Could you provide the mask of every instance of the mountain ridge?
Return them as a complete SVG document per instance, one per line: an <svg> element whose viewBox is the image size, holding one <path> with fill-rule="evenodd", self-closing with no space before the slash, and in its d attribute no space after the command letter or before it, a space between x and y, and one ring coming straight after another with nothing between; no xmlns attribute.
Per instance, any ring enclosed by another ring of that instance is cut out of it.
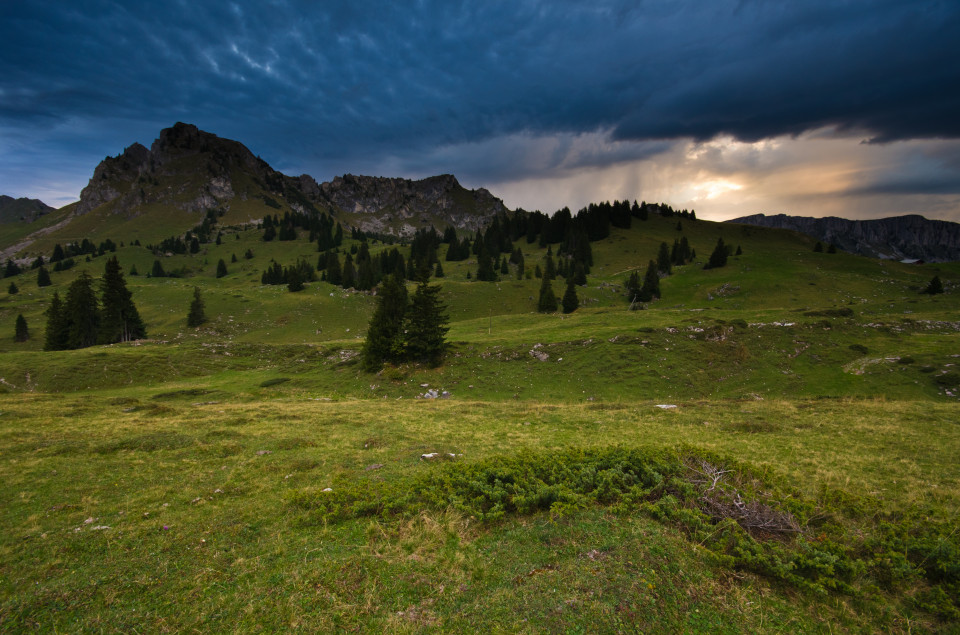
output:
<svg viewBox="0 0 960 635"><path fill-rule="evenodd" d="M37 199L32 199L24 197L16 198L5 195L0 195L0 223L24 222L29 223L35 221L40 217L56 210L50 206Z"/></svg>
<svg viewBox="0 0 960 635"><path fill-rule="evenodd" d="M798 231L848 252L871 257L896 260L913 259L929 262L940 262L960 260L960 223L929 219L917 214L903 215L877 219L853 220L830 216L819 218L779 214L775 215L756 214L729 220L724 222Z"/></svg>

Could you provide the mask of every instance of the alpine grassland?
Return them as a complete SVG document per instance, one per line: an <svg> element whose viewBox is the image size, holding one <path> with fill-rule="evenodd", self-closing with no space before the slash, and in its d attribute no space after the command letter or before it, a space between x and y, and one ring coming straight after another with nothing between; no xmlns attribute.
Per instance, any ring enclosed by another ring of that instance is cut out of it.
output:
<svg viewBox="0 0 960 635"><path fill-rule="evenodd" d="M11 278L20 293L0 297L0 632L301 632L717 633L958 632L960 620L960 263L913 265L814 250L815 240L783 231L653 216L592 245L594 261L573 313L536 311L546 247L518 241L527 270L518 278L514 265L496 282L476 282L476 259L443 262L440 297L450 318L442 364L388 363L375 373L363 370L361 350L377 296L310 280L299 293L260 281L268 265L318 261L317 245L305 239L267 242L246 218L225 217L217 227L221 239L190 255L158 255L144 247L176 232L159 227L139 237L123 221L98 232L118 245L115 253L80 258L43 288L30 268ZM148 339L65 351L43 351L46 309L84 271L98 281L115 255L146 329ZM660 280L661 299L631 309L625 281L683 235L697 255ZM731 250L725 266L703 269L720 238ZM205 323L186 326L196 288L204 303ZM15 342L17 315L24 315L30 338ZM921 294L935 274L946 292ZM169 277L147 276L158 257ZM410 249L370 240L370 253L393 248ZM52 232L38 250L64 242ZM348 238L339 248L341 257L359 243ZM566 284L558 277L552 289L561 298Z"/></svg>

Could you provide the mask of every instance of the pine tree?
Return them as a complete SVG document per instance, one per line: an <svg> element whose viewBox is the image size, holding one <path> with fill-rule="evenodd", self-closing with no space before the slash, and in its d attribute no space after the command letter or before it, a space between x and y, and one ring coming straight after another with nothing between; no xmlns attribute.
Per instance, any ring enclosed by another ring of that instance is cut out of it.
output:
<svg viewBox="0 0 960 635"><path fill-rule="evenodd" d="M424 362L434 366L440 363L446 348L445 336L448 330L447 324L449 319L446 313L446 308L439 298L440 285L430 285L425 281L421 281L418 285L406 314L404 344L405 355L409 360Z"/></svg>
<svg viewBox="0 0 960 635"><path fill-rule="evenodd" d="M436 264L434 275L436 278L440 278L444 277L445 274L440 261L438 260Z"/></svg>
<svg viewBox="0 0 960 635"><path fill-rule="evenodd" d="M45 335L45 339L44 350L49 351L64 350L68 347L69 339L69 335L68 331L69 327L64 310L65 309L57 291L51 299L51 303L46 312L47 320Z"/></svg>
<svg viewBox="0 0 960 635"><path fill-rule="evenodd" d="M292 267L289 271L287 278L288 278L288 282L287 287L289 292L297 292L301 291L305 288L301 277L300 270L296 267Z"/></svg>
<svg viewBox="0 0 960 635"><path fill-rule="evenodd" d="M538 311L544 313L551 313L556 311L558 306L556 297L552 288L550 279L544 274L542 280L538 303Z"/></svg>
<svg viewBox="0 0 960 635"><path fill-rule="evenodd" d="M403 325L409 302L406 286L403 279L391 274L386 276L379 287L376 308L369 324L366 338L362 351L362 367L369 372L374 372L380 369L385 361L397 361L401 358L403 350Z"/></svg>
<svg viewBox="0 0 960 635"><path fill-rule="evenodd" d="M830 254L835 254L837 253L837 249L835 245L831 243L828 248L827 253Z"/></svg>
<svg viewBox="0 0 960 635"><path fill-rule="evenodd" d="M557 270L552 255L552 248L548 247L547 253L545 259L545 264L543 273L543 277L548 280L551 281L557 277Z"/></svg>
<svg viewBox="0 0 960 635"><path fill-rule="evenodd" d="M238 261L238 259L235 253L233 253L231 257L231 263L237 263Z"/></svg>
<svg viewBox="0 0 960 635"><path fill-rule="evenodd" d="M159 277L165 277L166 274L159 260L155 260L152 266L151 272L150 276L156 278Z"/></svg>
<svg viewBox="0 0 960 635"><path fill-rule="evenodd" d="M253 250L248 248L244 254L244 258L248 260L253 259L254 255Z"/></svg>
<svg viewBox="0 0 960 635"><path fill-rule="evenodd" d="M566 289L562 299L562 311L566 314L573 312L579 307L579 300L576 293L573 275L567 279Z"/></svg>
<svg viewBox="0 0 960 635"><path fill-rule="evenodd" d="M136 265L134 265L136 264L132 265L129 274L131 276L139 276L138 271Z"/></svg>
<svg viewBox="0 0 960 635"><path fill-rule="evenodd" d="M97 341L102 344L131 341L144 338L147 332L132 299L132 295L126 286L117 257L115 256L107 261L101 283L101 302L100 321Z"/></svg>
<svg viewBox="0 0 960 635"><path fill-rule="evenodd" d="M703 269L709 269L722 267L727 264L727 250L722 238L719 238L716 246L710 257L708 262Z"/></svg>
<svg viewBox="0 0 960 635"><path fill-rule="evenodd" d="M205 305L201 297L200 291L198 287L194 287L193 296L189 309L187 320L187 326L192 328L197 327L206 322L207 318L205 314Z"/></svg>
<svg viewBox="0 0 960 635"><path fill-rule="evenodd" d="M587 283L587 279L585 269L582 263L577 262L574 269L573 278L575 284L579 286L585 286Z"/></svg>
<svg viewBox="0 0 960 635"><path fill-rule="evenodd" d="M657 262L657 267L660 272L666 275L671 275L672 270L669 246L664 242L662 242L659 248Z"/></svg>
<svg viewBox="0 0 960 635"><path fill-rule="evenodd" d="M85 270L72 282L67 291L63 312L68 328L67 348L74 349L89 347L96 343L99 329L100 317L98 302L93 289L93 280Z"/></svg>
<svg viewBox="0 0 960 635"><path fill-rule="evenodd" d="M823 251L823 246L821 242L817 241L813 249L814 252L818 253L822 253Z"/></svg>
<svg viewBox="0 0 960 635"><path fill-rule="evenodd" d="M938 275L935 275L931 280L926 288L924 289L923 293L933 295L940 294L944 293L944 289L941 281Z"/></svg>
<svg viewBox="0 0 960 635"><path fill-rule="evenodd" d="M738 256L742 255L743 253L743 252L740 245L738 245L736 249L735 255Z"/></svg>
<svg viewBox="0 0 960 635"><path fill-rule="evenodd" d="M19 274L21 271L20 267L11 259L8 259L6 266L4 270L4 277L11 277Z"/></svg>
<svg viewBox="0 0 960 635"><path fill-rule="evenodd" d="M218 262L216 272L216 278L221 278L227 275L228 273L226 264L224 260L220 259Z"/></svg>
<svg viewBox="0 0 960 635"><path fill-rule="evenodd" d="M639 275L637 271L633 271L630 275L625 285L628 301L632 304L640 300L641 287L642 288Z"/></svg>
<svg viewBox="0 0 960 635"><path fill-rule="evenodd" d="M22 314L18 314L15 324L15 342L26 342L29 338L29 332L27 323Z"/></svg>
<svg viewBox="0 0 960 635"><path fill-rule="evenodd" d="M647 302L660 298L659 274L657 264L651 260L649 262L639 296L639 300L643 302Z"/></svg>
<svg viewBox="0 0 960 635"><path fill-rule="evenodd" d="M14 295L18 293L19 289L17 285L16 285L14 281L11 281L8 287L8 294L10 295Z"/></svg>

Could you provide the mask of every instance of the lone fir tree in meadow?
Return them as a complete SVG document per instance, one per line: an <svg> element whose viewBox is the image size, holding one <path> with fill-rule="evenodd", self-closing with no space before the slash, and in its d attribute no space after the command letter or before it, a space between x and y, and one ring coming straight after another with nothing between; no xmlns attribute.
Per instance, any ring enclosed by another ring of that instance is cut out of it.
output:
<svg viewBox="0 0 960 635"><path fill-rule="evenodd" d="M628 301L632 304L636 302L640 301L641 283L639 275L637 271L633 271L628 278L625 284L626 293Z"/></svg>
<svg viewBox="0 0 960 635"><path fill-rule="evenodd" d="M29 340L29 331L27 323L22 314L18 314L15 324L15 342L25 342Z"/></svg>
<svg viewBox="0 0 960 635"><path fill-rule="evenodd" d="M370 322L362 351L362 367L369 372L374 372L380 369L385 362L401 360L403 351L403 325L409 301L405 282L399 277L392 274L386 276L378 288L377 304Z"/></svg>
<svg viewBox="0 0 960 635"><path fill-rule="evenodd" d="M221 278L227 275L228 273L226 264L224 260L220 259L218 262L216 272L216 278Z"/></svg>
<svg viewBox="0 0 960 635"><path fill-rule="evenodd" d="M933 295L940 294L944 293L944 289L941 281L938 275L935 275L931 280L926 288L924 289L923 293Z"/></svg>
<svg viewBox="0 0 960 635"><path fill-rule="evenodd" d="M8 287L8 294L10 295L14 295L18 293L19 289L17 285L16 285L14 281L11 281Z"/></svg>
<svg viewBox="0 0 960 635"><path fill-rule="evenodd" d="M37 281L37 287L43 287L50 286L52 283L49 273L43 265L38 268Z"/></svg>
<svg viewBox="0 0 960 635"><path fill-rule="evenodd" d="M201 325L207 321L205 310L205 305L201 297L200 291L198 287L194 287L193 296L189 309L187 320L187 327L196 327Z"/></svg>
<svg viewBox="0 0 960 635"><path fill-rule="evenodd" d="M440 363L446 350L445 335L449 329L447 326L449 319L446 313L446 308L439 297L440 285L430 285L424 280L419 283L413 295L405 317L404 351L405 357L410 360L424 362L434 366Z"/></svg>
<svg viewBox="0 0 960 635"><path fill-rule="evenodd" d="M104 344L130 341L146 337L145 327L137 309L132 300L132 295L126 286L119 262L115 256L107 261L101 283L101 305L99 331L97 339L99 343Z"/></svg>

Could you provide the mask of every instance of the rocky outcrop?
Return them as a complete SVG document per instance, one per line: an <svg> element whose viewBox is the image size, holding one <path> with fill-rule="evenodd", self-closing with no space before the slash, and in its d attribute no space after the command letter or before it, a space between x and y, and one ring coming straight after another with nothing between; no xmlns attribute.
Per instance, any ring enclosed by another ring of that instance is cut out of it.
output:
<svg viewBox="0 0 960 635"><path fill-rule="evenodd" d="M291 195L293 201L302 209L310 209L319 199L319 188L311 176L289 177L274 170L239 142L221 138L189 124L179 123L162 131L149 150L137 142L116 157L108 157L98 165L89 183L81 193L76 214L84 214L107 203L113 203L112 212L134 217L141 206L155 203L198 212L217 207L229 207L230 201L237 195L257 195L263 192L280 196ZM237 181L255 184L257 192L241 191Z"/></svg>
<svg viewBox="0 0 960 635"><path fill-rule="evenodd" d="M419 228L432 225L441 230L448 226L473 232L485 227L496 214L507 211L504 203L484 189L467 190L450 174L414 181L405 179L346 175L320 185L310 175L291 177L276 171L239 142L218 137L189 124L178 123L162 131L149 150L137 142L115 157L107 157L97 167L89 183L81 193L75 214L82 215L109 203L111 213L134 217L147 205L156 204L199 212L214 208L229 209L233 200L264 199L264 214L277 214L279 200L290 209L304 213L330 212L346 227L382 234L411 235Z"/></svg>
<svg viewBox="0 0 960 635"><path fill-rule="evenodd" d="M38 199L20 198L14 198L4 195L0 195L0 223L11 223L22 222L29 223L34 221L40 217L55 210Z"/></svg>
<svg viewBox="0 0 960 635"><path fill-rule="evenodd" d="M842 250L866 256L888 259L918 259L930 262L938 262L960 260L960 224L947 221L927 219L919 215L909 215L870 220L851 220L835 217L814 218L797 216L757 214L731 220L726 222L793 230L806 234L824 243L833 245Z"/></svg>
<svg viewBox="0 0 960 635"><path fill-rule="evenodd" d="M484 227L499 213L508 211L503 202L484 189L469 190L463 187L453 175L446 174L415 181L406 179L347 175L319 185L323 196L332 208L354 215L354 224L363 231L398 234L412 234L416 228L433 225L440 229L449 225L462 230L475 231Z"/></svg>

